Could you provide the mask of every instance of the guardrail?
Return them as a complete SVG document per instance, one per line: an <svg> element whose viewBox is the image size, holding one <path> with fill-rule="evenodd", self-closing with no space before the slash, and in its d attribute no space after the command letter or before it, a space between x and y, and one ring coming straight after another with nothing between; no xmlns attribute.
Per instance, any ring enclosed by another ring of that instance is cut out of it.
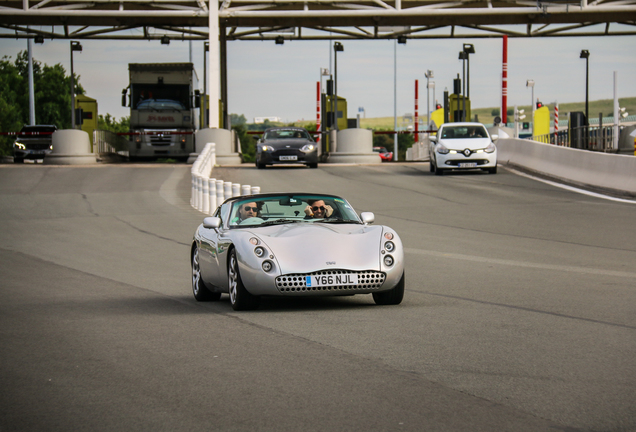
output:
<svg viewBox="0 0 636 432"><path fill-rule="evenodd" d="M105 130L93 130L93 142L97 149L97 153L101 155L110 154L118 154L127 157L129 156L129 151L128 140L116 133Z"/></svg>
<svg viewBox="0 0 636 432"><path fill-rule="evenodd" d="M210 177L216 161L215 143L207 143L203 150L193 164L191 171L192 180L191 199L190 203L196 209L206 214L213 214L217 207L226 199L237 196L259 194L261 189L260 186L243 185Z"/></svg>
<svg viewBox="0 0 636 432"><path fill-rule="evenodd" d="M614 136L614 127L611 125L601 127L587 126L572 128L554 133L533 136L526 139L543 143L575 148L586 150L609 152L618 150L613 148Z"/></svg>

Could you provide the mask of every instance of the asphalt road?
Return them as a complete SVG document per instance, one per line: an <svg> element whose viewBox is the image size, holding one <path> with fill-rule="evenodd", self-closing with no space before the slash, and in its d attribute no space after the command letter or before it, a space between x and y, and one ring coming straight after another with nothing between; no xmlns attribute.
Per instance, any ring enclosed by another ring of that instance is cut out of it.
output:
<svg viewBox="0 0 636 432"><path fill-rule="evenodd" d="M0 431L137 430L364 430L457 431L636 430L636 204L619 203L577 194L510 173L430 175L427 163L306 168L216 168L213 175L224 180L261 186L263 192L285 191L330 192L345 196L358 211L374 211L377 223L395 227L406 247L407 290L400 306L376 307L370 296L314 299L266 299L257 312L233 312L225 295L219 303L196 303L191 295L188 253L191 236L203 215L189 206L189 166L151 164L74 167L0 165Z"/></svg>

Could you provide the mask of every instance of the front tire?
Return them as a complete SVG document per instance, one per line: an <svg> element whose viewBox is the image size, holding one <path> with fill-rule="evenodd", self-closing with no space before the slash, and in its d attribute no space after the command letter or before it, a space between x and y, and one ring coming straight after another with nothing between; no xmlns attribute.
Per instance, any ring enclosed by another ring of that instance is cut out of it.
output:
<svg viewBox="0 0 636 432"><path fill-rule="evenodd" d="M198 301L217 301L221 298L221 294L212 292L206 287L201 277L201 273L199 263L199 252L196 246L192 254L192 288L194 297Z"/></svg>
<svg viewBox="0 0 636 432"><path fill-rule="evenodd" d="M491 174L497 174L497 166L496 166L493 168L488 169L488 173Z"/></svg>
<svg viewBox="0 0 636 432"><path fill-rule="evenodd" d="M233 309L237 311L244 310L252 310L258 308L260 301L260 297L250 294L243 285L239 270L238 262L235 249L232 249L229 254L228 263L228 280L230 300Z"/></svg>
<svg viewBox="0 0 636 432"><path fill-rule="evenodd" d="M405 275L404 272L398 284L392 289L388 291L375 293L372 294L374 300L377 305L396 305L401 303L403 299L404 295L405 285Z"/></svg>
<svg viewBox="0 0 636 432"><path fill-rule="evenodd" d="M308 166L310 168L318 168L318 163L309 163Z"/></svg>

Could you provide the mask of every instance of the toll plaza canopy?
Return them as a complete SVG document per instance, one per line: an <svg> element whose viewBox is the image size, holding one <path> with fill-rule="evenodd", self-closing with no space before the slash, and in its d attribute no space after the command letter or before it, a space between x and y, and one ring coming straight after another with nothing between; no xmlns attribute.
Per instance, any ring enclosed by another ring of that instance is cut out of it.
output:
<svg viewBox="0 0 636 432"><path fill-rule="evenodd" d="M401 37L412 39L466 37L475 38L508 36L512 37L636 35L636 0L577 1L563 0L542 1L514 0L509 1L473 0L450 1L446 0L228 0L208 2L198 0L0 0L0 27L11 31L0 33L0 38L32 38L36 37L86 39L157 39L162 38L200 40L209 39L210 3L218 8L218 23L226 40L309 39L393 39ZM121 31L140 27L143 31L136 35ZM147 30L153 27L169 33L162 35Z"/></svg>

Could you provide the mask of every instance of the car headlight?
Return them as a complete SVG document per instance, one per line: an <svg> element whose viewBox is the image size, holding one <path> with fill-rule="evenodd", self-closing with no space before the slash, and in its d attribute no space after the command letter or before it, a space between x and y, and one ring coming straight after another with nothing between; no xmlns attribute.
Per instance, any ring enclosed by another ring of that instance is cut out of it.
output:
<svg viewBox="0 0 636 432"><path fill-rule="evenodd" d="M305 144L301 149L301 151L305 152L309 152L314 150L316 147L312 144Z"/></svg>
<svg viewBox="0 0 636 432"><path fill-rule="evenodd" d="M391 266L394 264L394 260L392 256L390 255L386 255L384 258L384 264L387 266Z"/></svg>
<svg viewBox="0 0 636 432"><path fill-rule="evenodd" d="M262 145L262 151L267 151L265 152L274 151L274 148L271 146L264 145L263 147Z"/></svg>
<svg viewBox="0 0 636 432"><path fill-rule="evenodd" d="M26 146L23 144L19 142L16 142L14 143L15 145L18 149L22 149L22 150L26 149Z"/></svg>
<svg viewBox="0 0 636 432"><path fill-rule="evenodd" d="M486 148L485 151L488 153L493 153L496 149L495 144L491 142Z"/></svg>
<svg viewBox="0 0 636 432"><path fill-rule="evenodd" d="M265 249L259 246L254 249L254 251L255 255L260 258L261 256L262 258L265 254Z"/></svg>
<svg viewBox="0 0 636 432"><path fill-rule="evenodd" d="M439 143L436 147L436 151L441 154L447 154L449 153L449 149L445 147L442 143Z"/></svg>
<svg viewBox="0 0 636 432"><path fill-rule="evenodd" d="M395 249L395 244L391 241L387 241L384 245L384 247L387 252L393 252Z"/></svg>

